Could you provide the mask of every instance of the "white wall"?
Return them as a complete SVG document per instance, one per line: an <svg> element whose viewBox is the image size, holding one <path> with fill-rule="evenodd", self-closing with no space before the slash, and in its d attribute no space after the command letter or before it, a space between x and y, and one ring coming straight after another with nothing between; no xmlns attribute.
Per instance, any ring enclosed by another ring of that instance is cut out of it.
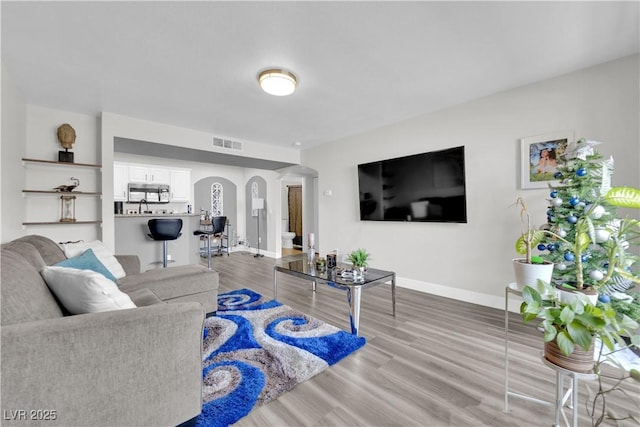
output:
<svg viewBox="0 0 640 427"><path fill-rule="evenodd" d="M620 60L484 98L455 107L303 151L303 164L319 171L319 231L321 238L321 255L336 247L343 253L358 247L365 247L372 255L372 266L396 271L402 286L496 307L504 307L504 286L512 281L511 259L516 256L513 247L520 228L518 210L512 206L518 195L526 198L537 226L546 222L546 189L519 190L520 138L562 130L573 130L576 136L607 142L598 149L604 155L613 155L616 160L615 185L640 186L638 159L640 154L639 115L639 57L635 55ZM451 147L460 145L466 146L467 224L410 223L390 223L359 221L359 207L356 164ZM332 196L322 195L327 190L332 190Z"/></svg>
<svg viewBox="0 0 640 427"><path fill-rule="evenodd" d="M25 155L25 150L27 111L25 99L4 66L1 68L1 91L2 95L1 108L1 129L0 160L1 164L0 185L1 190L0 203L0 242L6 242L26 234L21 224L24 220L25 202L22 196L22 190L25 185L25 175L21 160Z"/></svg>

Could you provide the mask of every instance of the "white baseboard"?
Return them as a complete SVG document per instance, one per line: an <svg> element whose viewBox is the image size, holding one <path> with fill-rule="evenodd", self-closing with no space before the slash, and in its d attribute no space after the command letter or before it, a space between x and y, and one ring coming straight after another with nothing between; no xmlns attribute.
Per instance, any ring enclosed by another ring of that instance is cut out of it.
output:
<svg viewBox="0 0 640 427"><path fill-rule="evenodd" d="M400 287L444 297L494 308L504 310L505 306L505 300L504 295L500 297L462 289L455 288L447 286L400 277L396 277L396 285ZM522 299L516 295L509 294L509 311L515 312L519 312L519 306Z"/></svg>

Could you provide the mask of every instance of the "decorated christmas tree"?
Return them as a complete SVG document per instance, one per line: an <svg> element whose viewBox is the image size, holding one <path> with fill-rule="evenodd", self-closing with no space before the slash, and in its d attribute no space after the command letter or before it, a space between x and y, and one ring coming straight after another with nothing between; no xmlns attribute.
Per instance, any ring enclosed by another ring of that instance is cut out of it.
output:
<svg viewBox="0 0 640 427"><path fill-rule="evenodd" d="M640 235L638 219L618 219L617 206L637 207L639 193L637 189L623 187L611 188L611 178L613 171L613 158L604 159L594 148L599 142L582 140L568 144L560 155L561 161L554 176L560 182L556 185L550 185L549 204L546 229L550 231L538 246L546 259L555 262L553 280L556 284L575 289L591 289L607 295L619 291L626 291L635 282L640 282L640 276L633 270L638 257L628 251L630 243L636 243Z"/></svg>

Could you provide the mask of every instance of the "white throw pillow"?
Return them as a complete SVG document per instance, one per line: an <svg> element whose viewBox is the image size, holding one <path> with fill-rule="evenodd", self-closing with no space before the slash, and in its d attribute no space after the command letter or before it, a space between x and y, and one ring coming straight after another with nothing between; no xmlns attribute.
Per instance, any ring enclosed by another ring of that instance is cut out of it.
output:
<svg viewBox="0 0 640 427"><path fill-rule="evenodd" d="M106 268L118 279L125 277L126 273L111 251L99 240L88 242L84 242L64 243L60 245L64 251L66 258L72 258L78 256L88 249L92 249L95 255Z"/></svg>
<svg viewBox="0 0 640 427"><path fill-rule="evenodd" d="M67 310L73 314L80 314L123 309L136 307L128 295L122 292L112 280L107 279L104 275L91 270L82 270L65 267L48 266L43 269L41 273L48 286Z"/></svg>

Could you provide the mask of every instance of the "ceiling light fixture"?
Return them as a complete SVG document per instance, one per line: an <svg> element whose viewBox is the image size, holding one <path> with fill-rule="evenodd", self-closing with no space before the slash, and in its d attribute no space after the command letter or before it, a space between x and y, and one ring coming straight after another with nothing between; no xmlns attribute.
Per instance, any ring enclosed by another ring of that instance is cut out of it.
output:
<svg viewBox="0 0 640 427"><path fill-rule="evenodd" d="M277 96L285 96L289 95L295 91L297 83L296 76L291 72L281 69L269 69L259 73L258 80L261 87L266 93Z"/></svg>

